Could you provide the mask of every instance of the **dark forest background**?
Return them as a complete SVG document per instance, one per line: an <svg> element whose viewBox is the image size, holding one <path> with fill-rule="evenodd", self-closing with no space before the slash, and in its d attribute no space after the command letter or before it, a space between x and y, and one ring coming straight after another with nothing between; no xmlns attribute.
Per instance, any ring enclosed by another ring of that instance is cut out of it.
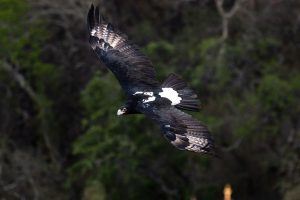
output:
<svg viewBox="0 0 300 200"><path fill-rule="evenodd" d="M232 185L234 200L258 200L273 199L296 200L300 197L300 8L300 0L151 0L145 1L125 0L111 0L93 1L94 5L99 3L103 15L130 37L153 62L162 82L171 71L180 74L196 90L202 103L201 113L192 113L195 117L208 125L221 152L220 159L175 149L162 136L158 127L143 116L116 117L116 110L126 99L115 78L96 57L89 46L86 24L86 16L92 0L0 0L0 199L81 199L90 200L121 199L163 199L214 200L223 198L223 186L228 183Z"/></svg>

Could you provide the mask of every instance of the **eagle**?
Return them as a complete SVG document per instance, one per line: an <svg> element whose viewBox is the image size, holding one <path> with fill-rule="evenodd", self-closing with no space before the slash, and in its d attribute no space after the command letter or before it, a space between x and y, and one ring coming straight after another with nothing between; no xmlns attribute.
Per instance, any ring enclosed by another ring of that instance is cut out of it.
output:
<svg viewBox="0 0 300 200"><path fill-rule="evenodd" d="M206 125L184 112L182 110L195 111L199 111L199 102L196 93L190 89L184 80L175 74L170 74L161 85L156 78L156 73L152 63L147 56L142 53L137 46L128 40L127 36L118 30L110 23L103 19L99 12L99 6L96 7L92 4L88 13L87 19L89 35L89 42L91 47L97 56L111 71L115 75L126 95L127 99L124 105L119 108L117 112L118 116L130 114L143 114L155 122L160 125L163 135L172 145L181 150L187 150L195 152L214 155L215 151L214 142L212 137Z"/></svg>

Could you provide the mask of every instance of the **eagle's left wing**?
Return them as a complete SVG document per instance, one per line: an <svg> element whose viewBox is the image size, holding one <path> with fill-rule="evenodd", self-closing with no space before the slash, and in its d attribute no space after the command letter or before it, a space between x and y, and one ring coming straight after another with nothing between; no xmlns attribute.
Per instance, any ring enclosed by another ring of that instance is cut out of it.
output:
<svg viewBox="0 0 300 200"><path fill-rule="evenodd" d="M101 17L99 13L99 7L94 8L93 4L88 13L87 19L90 37L90 45L97 55L106 65L114 74L119 81L122 87L128 95L131 95L137 91L142 91L150 88L157 87L159 84L156 78L156 74L153 66L150 60L134 45L128 40L126 35L115 29L111 24L104 21Z"/></svg>

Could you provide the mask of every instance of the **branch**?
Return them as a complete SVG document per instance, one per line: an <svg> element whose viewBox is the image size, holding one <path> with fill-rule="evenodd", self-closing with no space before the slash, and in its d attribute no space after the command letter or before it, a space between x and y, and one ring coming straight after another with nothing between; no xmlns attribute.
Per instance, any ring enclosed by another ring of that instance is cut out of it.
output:
<svg viewBox="0 0 300 200"><path fill-rule="evenodd" d="M226 11L223 6L224 0L215 0L216 7L222 19L222 34L220 38L220 42L221 46L218 53L217 59L218 66L221 66L222 60L226 51L226 46L225 42L227 39L229 35L229 24L230 20L236 13L239 10L241 2L245 0L235 0L234 4L229 11Z"/></svg>
<svg viewBox="0 0 300 200"><path fill-rule="evenodd" d="M239 139L234 142L234 143L227 147L222 148L223 151L229 152L234 150L240 147L241 144L243 140L242 138Z"/></svg>
<svg viewBox="0 0 300 200"><path fill-rule="evenodd" d="M15 69L9 64L6 62L2 62L1 66L9 73L11 74L13 78L20 86L29 96L35 103L39 104L40 102L38 96L33 90L22 75Z"/></svg>
<svg viewBox="0 0 300 200"><path fill-rule="evenodd" d="M216 6L219 13L222 18L222 32L221 41L225 41L228 37L228 29L230 17L231 19L236 13L239 9L240 8L240 4L242 0L235 0L235 2L231 9L229 11L225 11L223 7L224 0L215 0Z"/></svg>
<svg viewBox="0 0 300 200"><path fill-rule="evenodd" d="M0 63L0 66L10 74L11 74L13 78L19 85L28 95L37 106L38 108L39 115L42 115L46 113L46 108L43 102L41 97L37 94L34 91L30 85L26 80L22 74L20 73L15 69L13 67L10 63L3 61L5 62ZM50 139L46 131L47 129L41 130L44 141L47 149L48 149L51 160L59 167L58 162L56 158L56 153L52 146ZM42 129L45 125L45 123L47 123L43 117L41 119Z"/></svg>
<svg viewBox="0 0 300 200"><path fill-rule="evenodd" d="M160 186L161 190L170 196L176 196L178 193L178 191L169 187L159 176L160 175L155 174L151 169L150 171L146 171L146 175L153 179L153 181L154 181Z"/></svg>

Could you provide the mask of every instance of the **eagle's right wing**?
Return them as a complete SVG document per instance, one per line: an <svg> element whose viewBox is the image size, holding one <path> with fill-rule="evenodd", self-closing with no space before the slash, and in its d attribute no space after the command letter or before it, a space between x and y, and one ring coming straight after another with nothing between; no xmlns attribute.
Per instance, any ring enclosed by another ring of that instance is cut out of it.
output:
<svg viewBox="0 0 300 200"><path fill-rule="evenodd" d="M190 115L181 111L173 106L163 106L162 108L146 109L148 111L141 111L148 117L159 123L162 129L164 137L173 145L177 148L183 150L187 150L196 152L209 154L216 155L214 144L214 141L209 131L206 126L201 122L197 120Z"/></svg>
<svg viewBox="0 0 300 200"><path fill-rule="evenodd" d="M110 23L106 23L101 17L99 13L99 7L94 8L93 4L88 13L88 25L90 37L90 45L97 55L115 75L119 81L122 87L128 95L132 95L135 91L142 91L158 86L158 82L157 82L154 68L150 60L134 45L130 43L125 35L115 29Z"/></svg>

